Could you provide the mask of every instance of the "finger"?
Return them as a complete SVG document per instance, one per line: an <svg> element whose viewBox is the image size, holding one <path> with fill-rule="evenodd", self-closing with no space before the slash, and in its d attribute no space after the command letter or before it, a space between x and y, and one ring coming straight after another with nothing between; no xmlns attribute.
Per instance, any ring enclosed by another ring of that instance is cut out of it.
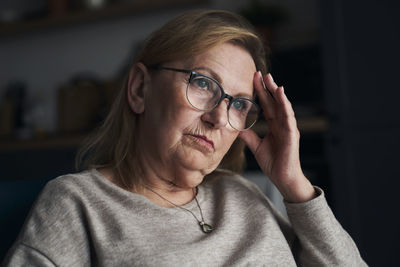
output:
<svg viewBox="0 0 400 267"><path fill-rule="evenodd" d="M297 126L297 122L293 108L284 91L283 87L279 87L278 90L277 95L279 95L279 102L281 103L279 113L277 116L283 119L283 124L280 124L280 126L285 128L287 132L295 133L299 139L300 133Z"/></svg>
<svg viewBox="0 0 400 267"><path fill-rule="evenodd" d="M260 71L261 80L260 78L263 87L265 91L267 91L272 98L274 99L274 95L272 93L267 87L264 81L264 79L265 79L262 75Z"/></svg>
<svg viewBox="0 0 400 267"><path fill-rule="evenodd" d="M239 138L241 138L246 144L252 152L254 154L255 154L259 145L261 141L261 140L254 131L249 129L250 130L243 131L239 133Z"/></svg>
<svg viewBox="0 0 400 267"><path fill-rule="evenodd" d="M253 81L256 93L258 95L263 112L266 119L269 120L275 117L275 108L274 110L275 101L271 94L266 88L264 84L261 72L256 72Z"/></svg>
<svg viewBox="0 0 400 267"><path fill-rule="evenodd" d="M265 74L264 81L266 86L270 92L275 95L276 91L278 88L278 86L274 81L271 74L269 72L266 76Z"/></svg>
<svg viewBox="0 0 400 267"><path fill-rule="evenodd" d="M282 85L280 88L279 86L276 93L278 101L281 105L281 109L283 113L284 117L289 117L294 116L294 111L291 103L284 92L284 89Z"/></svg>

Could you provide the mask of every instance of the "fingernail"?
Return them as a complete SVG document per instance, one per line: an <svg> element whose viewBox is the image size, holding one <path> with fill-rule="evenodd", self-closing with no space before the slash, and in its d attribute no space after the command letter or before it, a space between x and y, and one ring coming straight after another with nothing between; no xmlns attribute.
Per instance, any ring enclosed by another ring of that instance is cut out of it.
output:
<svg viewBox="0 0 400 267"><path fill-rule="evenodd" d="M283 94L284 92L284 87L282 86L281 86Z"/></svg>
<svg viewBox="0 0 400 267"><path fill-rule="evenodd" d="M269 73L270 79L271 77L272 82L274 82L274 80L271 73Z"/></svg>
<svg viewBox="0 0 400 267"><path fill-rule="evenodd" d="M260 75L260 78L262 85L265 91L266 89L267 91L266 87L263 77L261 73L261 71L258 71Z"/></svg>

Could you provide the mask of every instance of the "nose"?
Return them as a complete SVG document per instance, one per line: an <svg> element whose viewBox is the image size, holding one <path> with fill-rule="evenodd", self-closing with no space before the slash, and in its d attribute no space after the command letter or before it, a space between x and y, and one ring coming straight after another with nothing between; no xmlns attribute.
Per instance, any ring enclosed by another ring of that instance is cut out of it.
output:
<svg viewBox="0 0 400 267"><path fill-rule="evenodd" d="M228 122L228 118L227 109L228 104L227 101L221 101L221 103L216 107L212 110L204 113L201 117L202 121L207 124L210 128L218 129L226 126Z"/></svg>

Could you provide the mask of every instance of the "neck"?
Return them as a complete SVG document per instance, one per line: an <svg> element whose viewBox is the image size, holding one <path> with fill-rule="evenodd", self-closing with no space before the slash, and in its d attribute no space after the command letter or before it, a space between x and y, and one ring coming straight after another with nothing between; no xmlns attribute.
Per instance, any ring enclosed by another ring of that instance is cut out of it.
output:
<svg viewBox="0 0 400 267"><path fill-rule="evenodd" d="M182 206L190 202L195 198L196 194L194 189L192 188L186 190L178 189L174 188L176 187L171 187L167 189L163 189L163 188L146 185L144 189L140 194L144 195L145 197L149 199L156 204L161 206L168 207Z"/></svg>
<svg viewBox="0 0 400 267"><path fill-rule="evenodd" d="M190 188L184 189L177 186L172 183L168 182L163 179L158 181L155 183L149 183L147 178L146 180L144 180L148 182L146 183L144 189L139 192L133 192L143 195L150 200L156 204L161 206L168 207L174 207L174 205L168 202L169 201L178 206L184 205L190 202L194 199L196 192L194 188ZM120 187L124 188L114 177L112 169L108 168L99 168L98 171L107 179L111 182ZM157 194L161 195L162 197L158 196Z"/></svg>
<svg viewBox="0 0 400 267"><path fill-rule="evenodd" d="M142 168L145 185L145 187L142 192L135 192L143 195L155 203L162 206L168 207L172 207L171 202L179 206L184 205L192 201L195 196L195 188L203 181L204 175L200 172L196 170L189 170L184 168L180 168L175 165L163 162L159 162L148 155L143 154L139 163ZM166 201L156 194L158 194L169 201L167 201ZM174 166L173 170L170 166Z"/></svg>
<svg viewBox="0 0 400 267"><path fill-rule="evenodd" d="M197 193L197 189L192 189L192 193L188 195L188 201L185 201L175 202L170 199L164 195L160 192L158 192L154 189L150 187L146 186L145 188L147 189L147 194L146 194L148 198L157 204L167 207L177 207L182 206L188 203L195 198ZM153 197L148 195L148 193L152 193L154 195ZM154 196L156 196L159 198L154 199ZM177 195L175 193L175 200ZM182 192L180 195L183 196Z"/></svg>

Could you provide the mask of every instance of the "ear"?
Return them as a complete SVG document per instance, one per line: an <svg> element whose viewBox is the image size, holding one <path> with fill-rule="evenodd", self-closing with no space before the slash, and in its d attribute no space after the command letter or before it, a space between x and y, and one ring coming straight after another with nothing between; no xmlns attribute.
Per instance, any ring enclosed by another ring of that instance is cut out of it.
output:
<svg viewBox="0 0 400 267"><path fill-rule="evenodd" d="M149 75L146 67L143 63L139 62L134 65L130 71L128 79L127 94L129 104L131 108L134 113L139 114L143 113L145 109L145 96L149 81Z"/></svg>

